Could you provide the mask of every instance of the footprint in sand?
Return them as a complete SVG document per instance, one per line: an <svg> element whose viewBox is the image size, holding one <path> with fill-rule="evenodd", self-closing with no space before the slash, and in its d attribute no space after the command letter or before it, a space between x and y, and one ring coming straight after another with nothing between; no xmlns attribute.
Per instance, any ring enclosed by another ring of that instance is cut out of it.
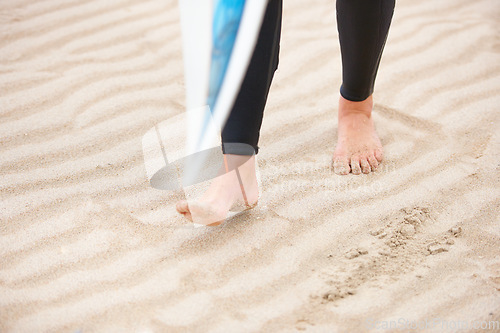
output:
<svg viewBox="0 0 500 333"><path fill-rule="evenodd" d="M427 255L437 255L448 252L455 241L463 232L461 227L455 226L441 235L430 240L425 237L424 228L433 222L430 210L425 207L404 208L376 222L377 227L368 232L374 239L373 245L368 249L361 247L352 248L343 255L344 259L336 260L333 267L325 267L320 274L320 279L325 283L318 291L310 296L312 304L323 305L336 302L355 295L360 286L367 285L377 287L379 281L388 279L397 280L399 275L415 270ZM500 273L491 280L500 285ZM336 258L332 254L327 258Z"/></svg>

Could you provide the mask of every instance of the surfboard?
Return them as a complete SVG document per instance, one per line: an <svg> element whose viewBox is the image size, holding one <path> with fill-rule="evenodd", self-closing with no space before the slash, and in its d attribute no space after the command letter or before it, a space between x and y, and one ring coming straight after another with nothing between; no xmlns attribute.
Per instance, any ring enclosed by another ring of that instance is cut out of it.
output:
<svg viewBox="0 0 500 333"><path fill-rule="evenodd" d="M221 143L214 144L214 138L220 138L220 133L226 122L240 88L248 67L258 36L268 0L180 0L181 19L183 38L184 66L186 91L186 105L188 114L186 154L197 154L204 150L208 150ZM185 166L184 181L190 184L190 179L196 177L204 161L201 153L198 163L191 158L190 165Z"/></svg>
<svg viewBox="0 0 500 333"><path fill-rule="evenodd" d="M178 190L209 179L213 175L213 171L206 168L206 159L221 158L221 148L220 135L233 105L248 67L258 36L268 0L179 0L180 17L182 36L186 99L186 113L169 119L155 126L143 136L143 148L146 170L151 186L163 190ZM181 142L185 142L185 146L181 150Z"/></svg>
<svg viewBox="0 0 500 333"><path fill-rule="evenodd" d="M233 104L248 66L258 36L268 0L179 0L182 33L187 110L203 107L208 104L211 108L215 119L220 125L224 123ZM219 101L215 108L215 100Z"/></svg>

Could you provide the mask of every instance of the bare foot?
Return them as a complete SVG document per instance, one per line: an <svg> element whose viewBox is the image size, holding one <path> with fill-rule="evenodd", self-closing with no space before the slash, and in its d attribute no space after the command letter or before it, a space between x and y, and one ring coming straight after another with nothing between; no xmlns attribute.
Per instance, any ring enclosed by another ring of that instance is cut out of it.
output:
<svg viewBox="0 0 500 333"><path fill-rule="evenodd" d="M179 201L176 206L177 211L191 221L200 224L213 226L221 224L228 215L229 211L237 205L240 211L245 209L252 208L257 204L258 198L258 187L255 168L255 156L232 155L228 154L223 156L225 157L225 165L219 176L213 180L209 188L199 200L189 202L185 200Z"/></svg>
<svg viewBox="0 0 500 333"><path fill-rule="evenodd" d="M353 102L340 97L339 103L338 122L338 142L333 157L333 161L334 173L344 175L350 172L354 174L368 173L372 171L376 170L383 157L383 148L375 129L371 115L373 104L373 98L372 96L361 102Z"/></svg>

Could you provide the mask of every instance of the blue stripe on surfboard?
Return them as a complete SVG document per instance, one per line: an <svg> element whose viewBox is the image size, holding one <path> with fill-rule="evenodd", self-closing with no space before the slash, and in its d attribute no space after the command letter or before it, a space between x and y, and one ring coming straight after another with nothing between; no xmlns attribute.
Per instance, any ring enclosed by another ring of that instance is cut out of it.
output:
<svg viewBox="0 0 500 333"><path fill-rule="evenodd" d="M211 65L210 71L209 92L207 103L214 111L217 98L221 88L229 63L244 10L245 0L219 0L214 10L213 23L213 41Z"/></svg>
<svg viewBox="0 0 500 333"><path fill-rule="evenodd" d="M245 4L245 0L218 0L214 11L213 20L213 34L211 62L209 82L209 88L207 102L212 113L215 108L218 96L222 86L234 46L240 24L243 14ZM210 120L210 112L204 120L198 146L200 146L207 128Z"/></svg>

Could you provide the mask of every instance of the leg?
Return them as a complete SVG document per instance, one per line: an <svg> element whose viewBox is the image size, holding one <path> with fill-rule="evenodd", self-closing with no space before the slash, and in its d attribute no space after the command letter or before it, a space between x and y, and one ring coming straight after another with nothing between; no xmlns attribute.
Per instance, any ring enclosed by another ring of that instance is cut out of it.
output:
<svg viewBox="0 0 500 333"><path fill-rule="evenodd" d="M273 77L278 65L279 46L281 30L282 0L269 0L269 2L255 48L246 74L232 110L222 133L222 140L224 153L231 154L247 155L246 150L240 151L237 145L231 145L231 143L243 143L252 146L255 150L249 154L258 153L258 142L263 115L264 110L268 94Z"/></svg>
<svg viewBox="0 0 500 333"><path fill-rule="evenodd" d="M342 57L343 75L343 81L340 91L341 95L339 104L338 123L338 141L333 160L333 164L336 174L348 174L351 170L353 174L367 173L377 168L383 157L382 145L376 133L371 115L373 104L372 96L376 75L389 29L396 0L337 0L337 20Z"/></svg>
<svg viewBox="0 0 500 333"><path fill-rule="evenodd" d="M232 110L222 133L222 141L224 157L226 162L226 170L221 171L221 175L214 180L205 194L196 202L189 205L185 200L177 203L177 211L192 221L196 215L196 222L206 224L213 225L225 218L231 208L235 203L242 202L250 206L255 205L258 199L258 190L255 167L255 155L258 151L258 142L263 113L272 79L278 63L279 44L281 29L282 0L270 0L264 18L255 49L246 74ZM227 170L238 171L238 172L227 172Z"/></svg>

